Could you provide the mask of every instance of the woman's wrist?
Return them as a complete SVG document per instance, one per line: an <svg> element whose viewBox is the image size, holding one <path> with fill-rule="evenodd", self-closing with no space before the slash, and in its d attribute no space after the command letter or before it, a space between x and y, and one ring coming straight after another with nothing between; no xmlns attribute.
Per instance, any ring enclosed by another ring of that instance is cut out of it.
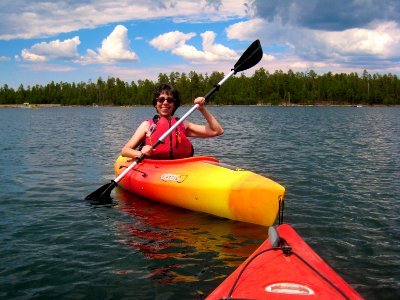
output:
<svg viewBox="0 0 400 300"><path fill-rule="evenodd" d="M205 112L206 110L206 109L205 105L200 105L199 104L198 109L200 112Z"/></svg>

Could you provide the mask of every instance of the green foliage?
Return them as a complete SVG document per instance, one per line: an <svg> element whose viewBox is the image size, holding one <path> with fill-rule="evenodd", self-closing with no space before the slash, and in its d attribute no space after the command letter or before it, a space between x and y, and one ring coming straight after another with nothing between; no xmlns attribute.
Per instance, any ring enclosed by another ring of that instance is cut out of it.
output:
<svg viewBox="0 0 400 300"><path fill-rule="evenodd" d="M220 105L258 105L328 104L332 105L351 104L349 105L368 104L400 105L400 82L396 75L390 74L369 74L365 69L360 77L357 73L343 74L345 73L335 74L329 72L320 76L313 70L295 73L291 70L285 73L279 69L272 74L260 67L252 76L248 77L243 74L231 78L221 87L220 92L216 93L209 99L209 103ZM44 86L37 85L25 87L21 84L16 91L6 84L0 88L0 104L20 104L27 102L34 104L89 105L150 105L155 85L162 82L174 85L180 91L182 104L191 104L194 98L205 94L224 77L224 73L218 72L204 75L191 71L187 73L171 72L170 74L160 73L156 82L146 79L128 83L117 78L109 77L106 81L99 77L96 82L90 81L86 82L70 83L63 82L57 83L53 81Z"/></svg>

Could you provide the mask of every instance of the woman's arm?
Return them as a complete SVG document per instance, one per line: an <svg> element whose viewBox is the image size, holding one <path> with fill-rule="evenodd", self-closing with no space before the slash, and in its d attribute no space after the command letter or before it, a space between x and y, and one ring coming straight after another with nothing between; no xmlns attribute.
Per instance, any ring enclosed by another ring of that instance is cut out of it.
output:
<svg viewBox="0 0 400 300"><path fill-rule="evenodd" d="M185 122L186 128L186 135L190 137L199 137L204 138L209 137L213 137L221 135L225 132L219 123L215 118L205 107L205 98L201 97L195 99L194 103L199 105L198 109L202 114L207 121L207 125L200 125L189 122Z"/></svg>
<svg viewBox="0 0 400 300"><path fill-rule="evenodd" d="M150 146L144 146L141 151L135 150L136 147L144 140L149 126L149 121L145 121L141 123L141 124L136 130L135 132L131 138L121 150L121 154L126 157L136 158L140 156L143 153L147 155L151 155L151 151L152 147Z"/></svg>

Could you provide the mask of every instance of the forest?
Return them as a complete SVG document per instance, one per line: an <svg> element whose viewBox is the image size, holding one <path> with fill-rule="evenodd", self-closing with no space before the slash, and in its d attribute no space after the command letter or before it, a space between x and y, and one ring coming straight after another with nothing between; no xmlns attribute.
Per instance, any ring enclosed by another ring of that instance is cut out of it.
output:
<svg viewBox="0 0 400 300"><path fill-rule="evenodd" d="M397 76L392 74L369 74L366 69L361 76L356 73L342 73L334 74L330 72L320 75L312 70L305 72L294 72L290 70L286 73L280 70L271 73L261 67L255 71L253 75L247 76L242 73L232 77L221 86L219 93L215 93L209 100L209 104L222 105L400 105L400 82ZM159 83L169 83L173 85L180 91L182 104L191 104L195 97L204 95L225 76L222 72L214 72L210 74L199 74L191 70L189 73L170 72L170 74L160 73L156 82L146 79L128 82L112 77L105 80L100 77L96 82L62 82L56 83L52 81L46 85L20 86L15 90L6 84L0 87L0 104L21 104L25 103L36 104L85 105L114 105L119 106L142 105L150 105L154 88Z"/></svg>

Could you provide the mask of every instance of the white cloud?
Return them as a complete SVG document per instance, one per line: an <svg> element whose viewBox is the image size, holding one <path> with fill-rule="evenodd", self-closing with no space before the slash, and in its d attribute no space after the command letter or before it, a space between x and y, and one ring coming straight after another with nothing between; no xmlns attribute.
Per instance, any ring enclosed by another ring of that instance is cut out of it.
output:
<svg viewBox="0 0 400 300"><path fill-rule="evenodd" d="M374 66L373 62L381 68L383 63L390 68L390 60L400 56L400 29L398 24L394 22L373 23L367 28L356 28L339 31L328 31L309 29L282 23L275 20L269 21L257 18L231 25L226 30L229 39L252 40L260 37L266 53L276 56L281 62L283 69L303 67L325 69L330 68L335 69L366 68L370 69Z"/></svg>
<svg viewBox="0 0 400 300"><path fill-rule="evenodd" d="M215 33L211 31L207 31L201 34L202 40L202 45L203 49L199 50L194 46L186 44L187 41L196 36L195 32L186 34L178 31L170 32L158 36L150 41L150 44L157 49L170 52L194 63L208 62L225 61L235 60L238 56L235 51L221 44L215 44Z"/></svg>
<svg viewBox="0 0 400 300"><path fill-rule="evenodd" d="M335 52L342 55L351 54L362 54L373 55L381 57L388 57L400 54L400 27L394 22L384 22L386 23L377 24L375 27L366 29L362 28L350 29L339 32L316 32L317 39L324 43Z"/></svg>
<svg viewBox="0 0 400 300"><path fill-rule="evenodd" d="M166 51L170 51L183 46L185 45L186 41L196 36L196 33L191 32L191 33L186 34L179 31L175 31L173 32L169 32L158 36L150 41L150 44L154 47L159 50Z"/></svg>
<svg viewBox="0 0 400 300"><path fill-rule="evenodd" d="M202 32L201 36L203 40L203 44L202 42L204 52L207 53L217 56L216 60L223 59L221 58L229 60L236 58L237 56L236 52L221 44L214 44L216 35L213 31L207 31L203 33Z"/></svg>
<svg viewBox="0 0 400 300"><path fill-rule="evenodd" d="M108 64L124 62L135 62L138 60L138 56L130 48L130 42L128 38L128 32L127 28L121 25L117 25L109 36L103 40L101 48L98 49L98 52L90 49L87 50L87 55L81 57L76 62L84 64L101 63Z"/></svg>
<svg viewBox="0 0 400 300"><path fill-rule="evenodd" d="M99 54L100 58L106 61L134 61L138 59L137 55L131 51L129 46L130 42L128 38L128 32L127 28L121 25L117 25L111 34L102 42L102 46L99 50Z"/></svg>
<svg viewBox="0 0 400 300"><path fill-rule="evenodd" d="M37 62L44 62L48 59L46 57L42 55L38 55L33 53L26 49L23 49L21 53L22 58L26 61Z"/></svg>
<svg viewBox="0 0 400 300"><path fill-rule="evenodd" d="M11 59L8 57L4 56L0 56L0 61L8 61Z"/></svg>
<svg viewBox="0 0 400 300"><path fill-rule="evenodd" d="M130 42L128 38L128 32L127 28L121 25L117 25L109 36L104 39L100 48L95 51L88 48L86 56L79 56L77 48L81 42L78 35L71 39L67 39L63 41L58 40L52 41L48 43L44 42L33 45L30 49L23 49L21 52L21 57L24 61L37 62L45 62L51 60L65 60L72 61L76 63L87 64L92 64L96 63L109 64L123 62L136 62L138 59L137 55L130 49Z"/></svg>
<svg viewBox="0 0 400 300"><path fill-rule="evenodd" d="M38 62L42 62L46 61L50 59L70 59L78 57L77 47L80 43L79 37L75 36L74 38L62 41L58 40L52 41L48 43L44 42L33 45L30 49L23 49L21 52L21 57L26 61Z"/></svg>
<svg viewBox="0 0 400 300"><path fill-rule="evenodd" d="M276 57L272 55L268 55L264 53L262 59L263 61L267 62L271 62L276 60Z"/></svg>
<svg viewBox="0 0 400 300"><path fill-rule="evenodd" d="M262 33L264 33L264 27L269 24L267 24L267 22L261 19L255 18L257 19L253 19L236 23L228 27L226 30L227 35L229 39L237 39L242 41L247 40L251 40L258 36Z"/></svg>
<svg viewBox="0 0 400 300"><path fill-rule="evenodd" d="M72 1L39 1L21 0L16 2L0 1L0 40L23 39L38 37L44 37L90 28L95 28L102 25L133 20L144 20L166 18L173 18L180 22L215 21L227 20L234 18L241 18L246 16L245 7L246 0L233 1L229 0L221 0L215 5L211 5L211 1L203 0L194 1L190 0L165 0L161 1L139 0L128 0L116 2L109 0L86 0L81 3Z"/></svg>

